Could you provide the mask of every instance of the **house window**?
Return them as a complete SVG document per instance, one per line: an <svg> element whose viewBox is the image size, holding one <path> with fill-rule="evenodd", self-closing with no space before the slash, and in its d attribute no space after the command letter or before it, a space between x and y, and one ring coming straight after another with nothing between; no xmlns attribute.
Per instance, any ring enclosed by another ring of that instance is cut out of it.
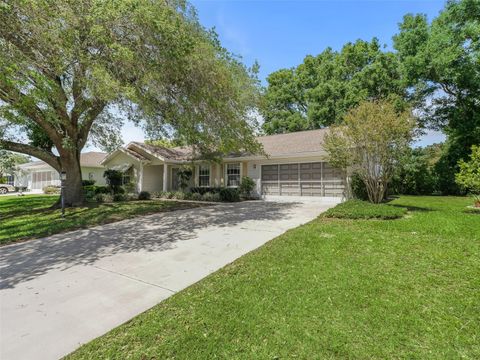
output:
<svg viewBox="0 0 480 360"><path fill-rule="evenodd" d="M202 187L206 187L210 186L210 166L208 165L200 165L199 168L199 174L198 178L199 186Z"/></svg>
<svg viewBox="0 0 480 360"><path fill-rule="evenodd" d="M226 165L226 169L227 185L229 187L236 187L240 185L240 181L241 173L240 175L241 170L241 166L240 163L231 163Z"/></svg>

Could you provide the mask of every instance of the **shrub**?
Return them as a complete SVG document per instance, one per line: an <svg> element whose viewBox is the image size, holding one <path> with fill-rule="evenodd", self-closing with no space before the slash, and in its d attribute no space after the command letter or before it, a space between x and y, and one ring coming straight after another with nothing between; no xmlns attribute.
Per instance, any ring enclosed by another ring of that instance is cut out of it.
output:
<svg viewBox="0 0 480 360"><path fill-rule="evenodd" d="M147 191L141 191L138 195L138 200L150 200L151 198L151 194Z"/></svg>
<svg viewBox="0 0 480 360"><path fill-rule="evenodd" d="M191 195L191 200L196 201L201 201L202 199L202 195L199 193L190 193Z"/></svg>
<svg viewBox="0 0 480 360"><path fill-rule="evenodd" d="M62 189L58 186L48 185L50 186L45 186L43 189L43 193L46 194L60 194L61 190Z"/></svg>
<svg viewBox="0 0 480 360"><path fill-rule="evenodd" d="M185 192L187 193L184 193L184 199L187 200L192 200L193 193L189 192Z"/></svg>
<svg viewBox="0 0 480 360"><path fill-rule="evenodd" d="M254 189L256 184L254 180L248 176L244 176L246 177L243 177L240 184L239 189L240 194L247 199L251 197L252 192Z"/></svg>
<svg viewBox="0 0 480 360"><path fill-rule="evenodd" d="M118 193L117 193L113 195L113 201L116 202L126 201L127 199L126 195Z"/></svg>
<svg viewBox="0 0 480 360"><path fill-rule="evenodd" d="M185 198L185 193L181 191L178 191L174 193L172 198L179 200L184 200Z"/></svg>
<svg viewBox="0 0 480 360"><path fill-rule="evenodd" d="M82 186L92 186L94 185L96 181L94 180L82 180Z"/></svg>
<svg viewBox="0 0 480 360"><path fill-rule="evenodd" d="M163 192L163 194L162 198L171 199L174 197L174 193L172 192Z"/></svg>
<svg viewBox="0 0 480 360"><path fill-rule="evenodd" d="M134 193L128 193L123 196L125 196L125 200L128 201L133 201L138 200L138 194Z"/></svg>
<svg viewBox="0 0 480 360"><path fill-rule="evenodd" d="M119 171L111 169L107 169L104 173L104 177L109 188L113 194L121 193L120 191L123 181L123 173Z"/></svg>
<svg viewBox="0 0 480 360"><path fill-rule="evenodd" d="M221 201L228 202L236 202L240 201L240 194L237 188L222 188L219 193L219 194Z"/></svg>
<svg viewBox="0 0 480 360"><path fill-rule="evenodd" d="M104 186L95 186L95 193L98 194L107 194L111 191L109 191L108 187Z"/></svg>
<svg viewBox="0 0 480 360"><path fill-rule="evenodd" d="M350 181L350 185L352 193L353 198L361 200L368 200L368 195L366 187L364 182L357 173L354 173L351 177Z"/></svg>
<svg viewBox="0 0 480 360"><path fill-rule="evenodd" d="M117 186L113 187L111 186L107 186L107 192L111 194L124 194L126 193L125 189L121 186Z"/></svg>
<svg viewBox="0 0 480 360"><path fill-rule="evenodd" d="M158 191L160 192L152 192L151 195L152 198L162 198L164 194L164 192L162 191Z"/></svg>
<svg viewBox="0 0 480 360"><path fill-rule="evenodd" d="M201 196L201 200L204 201L213 202L217 202L221 201L219 193L215 193L207 192Z"/></svg>
<svg viewBox="0 0 480 360"><path fill-rule="evenodd" d="M193 193L198 193L202 195L208 192L211 193L219 193L222 188L220 187L192 187L190 191Z"/></svg>
<svg viewBox="0 0 480 360"><path fill-rule="evenodd" d="M87 186L83 186L83 189L85 197L88 201L88 199L92 199L95 197L96 193L96 187L93 185L85 185Z"/></svg>
<svg viewBox="0 0 480 360"><path fill-rule="evenodd" d="M357 200L349 200L334 207L322 214L323 217L332 218L359 219L382 219L384 220L400 218L406 214L407 210L408 209L386 204L376 204L365 201Z"/></svg>

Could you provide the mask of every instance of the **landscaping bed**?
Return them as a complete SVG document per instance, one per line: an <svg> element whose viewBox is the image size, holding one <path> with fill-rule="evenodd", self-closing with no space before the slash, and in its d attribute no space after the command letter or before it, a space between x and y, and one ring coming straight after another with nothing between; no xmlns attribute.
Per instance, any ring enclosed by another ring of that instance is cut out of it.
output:
<svg viewBox="0 0 480 360"><path fill-rule="evenodd" d="M123 201L108 203L88 203L83 207L67 208L63 220L59 209L52 210L51 206L58 200L58 196L48 195L27 195L25 196L12 196L0 197L0 246L18 241L46 236L62 232L109 223L147 214L205 206L207 204L156 200L132 201Z"/></svg>
<svg viewBox="0 0 480 360"><path fill-rule="evenodd" d="M394 204L374 204L366 201L358 200L349 200L334 207L325 212L322 216L328 218L353 219L381 219L385 220L390 219L397 219L402 217L406 214L407 210L406 208L397 206Z"/></svg>
<svg viewBox="0 0 480 360"><path fill-rule="evenodd" d="M480 346L478 341L480 270L480 223L477 215L463 213L470 199L457 197L419 197L409 196L393 200L391 205L409 209L409 217L385 221L328 219L323 217L288 232L172 297L105 335L83 346L67 359L291 359L440 359L455 358L480 359Z"/></svg>

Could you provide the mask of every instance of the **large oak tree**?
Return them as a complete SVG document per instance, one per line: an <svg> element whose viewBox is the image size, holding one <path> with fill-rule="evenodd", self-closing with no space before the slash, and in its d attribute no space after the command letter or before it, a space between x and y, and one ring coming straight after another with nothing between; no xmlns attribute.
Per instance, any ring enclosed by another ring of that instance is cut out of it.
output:
<svg viewBox="0 0 480 360"><path fill-rule="evenodd" d="M65 199L68 206L83 202L81 183L80 152L88 141L109 148L117 144L119 129L126 118L143 126L152 137L164 136L181 139L199 152L227 152L239 150L259 150L252 132L251 114L257 97L257 80L237 59L221 47L214 33L206 30L199 24L193 8L186 2L179 0L130 0L116 1L94 0L4 0L0 4L0 145L5 149L30 155L43 160L59 171L67 172Z"/></svg>

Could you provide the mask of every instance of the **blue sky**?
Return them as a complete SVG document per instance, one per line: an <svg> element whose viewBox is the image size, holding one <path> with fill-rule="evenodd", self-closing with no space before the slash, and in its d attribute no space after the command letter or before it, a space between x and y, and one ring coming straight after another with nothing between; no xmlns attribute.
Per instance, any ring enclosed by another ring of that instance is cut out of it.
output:
<svg viewBox="0 0 480 360"><path fill-rule="evenodd" d="M260 65L260 77L264 85L266 76L273 71L298 65L307 54L316 55L328 47L339 49L347 42L352 42L358 39L370 40L375 36L390 49L392 45L392 37L397 31L398 24L406 13L425 13L430 20L437 15L444 5L444 1L430 0L417 1L413 0L394 1L389 0L353 1L326 1L248 0L193 0L193 4L197 9L200 22L208 28L215 28L223 45L232 52L242 57L245 64L250 65L256 60ZM122 132L125 142L144 140L143 131L127 123ZM417 142L417 145L426 145L444 140L443 134L431 132Z"/></svg>

